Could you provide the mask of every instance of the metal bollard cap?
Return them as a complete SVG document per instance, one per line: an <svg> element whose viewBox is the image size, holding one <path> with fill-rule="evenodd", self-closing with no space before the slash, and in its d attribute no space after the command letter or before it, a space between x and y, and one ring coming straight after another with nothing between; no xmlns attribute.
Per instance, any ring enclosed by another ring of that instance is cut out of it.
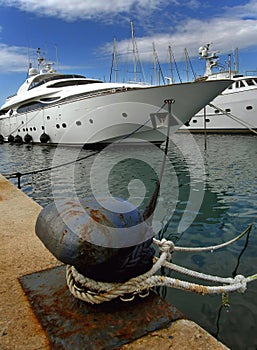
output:
<svg viewBox="0 0 257 350"><path fill-rule="evenodd" d="M102 199L98 201L93 197L89 197L78 200L59 200L50 204L43 209L37 218L36 227L36 233L49 251L59 260L66 264L77 266L83 266L101 264L107 262L116 255L125 254L133 250L135 246L142 244L152 238L154 234L152 229L143 218L143 214L132 204L120 198L106 199ZM121 213L118 206L122 206L122 212Z"/></svg>

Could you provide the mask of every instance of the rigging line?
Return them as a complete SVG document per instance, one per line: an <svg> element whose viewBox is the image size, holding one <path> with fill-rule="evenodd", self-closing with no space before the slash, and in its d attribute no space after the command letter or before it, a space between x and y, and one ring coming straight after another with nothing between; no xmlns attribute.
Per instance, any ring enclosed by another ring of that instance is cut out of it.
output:
<svg viewBox="0 0 257 350"><path fill-rule="evenodd" d="M239 253L237 264L233 272L232 273L232 277L235 277L240 264L240 260L245 251L248 246L252 225L251 227L248 231L246 237L245 243L243 248L240 254Z"/></svg>
<svg viewBox="0 0 257 350"><path fill-rule="evenodd" d="M125 135L114 143L118 144L122 142L122 141L128 138L132 135L134 134L144 127L150 120L150 118L148 118L145 122L144 124L139 125L139 127L138 127L130 133Z"/></svg>
<svg viewBox="0 0 257 350"><path fill-rule="evenodd" d="M195 80L196 80L197 76L196 78L196 73L195 72L190 58L188 54L188 61L192 72Z"/></svg>
<svg viewBox="0 0 257 350"><path fill-rule="evenodd" d="M42 172L54 170L61 167L72 164L91 157L95 155L101 151L99 150L98 150L89 155L86 156L69 162L64 163L51 167L35 170L29 172L23 173L18 172L11 174L4 174L2 175L8 178L17 177L19 177L29 175L34 175Z"/></svg>
<svg viewBox="0 0 257 350"><path fill-rule="evenodd" d="M166 159L168 151L169 141L170 137L171 119L171 104L175 103L175 100L171 99L163 101L166 104L168 104L168 116L167 131L163 159L161 169L158 180L157 181L155 190L151 199L149 203L146 207L144 211L143 216L145 220L151 217L154 211L156 207L162 179L166 163ZM150 223L152 222L152 218L150 218Z"/></svg>
<svg viewBox="0 0 257 350"><path fill-rule="evenodd" d="M224 306L224 305L221 304L219 307L216 321L216 332L212 335L218 340L219 340L220 326L220 324L221 312Z"/></svg>
<svg viewBox="0 0 257 350"><path fill-rule="evenodd" d="M254 126L249 123L243 121L239 118L232 114L225 111L219 107L216 107L218 106L211 104L213 103L209 103L209 106L218 110L227 116L236 121L240 124L244 126L251 131L256 134L257 134L257 131L253 130Z"/></svg>
<svg viewBox="0 0 257 350"><path fill-rule="evenodd" d="M177 75L179 79L180 83L182 83L182 81L179 71L176 60L175 61L175 57L172 51L171 52L171 53L175 67L177 74Z"/></svg>

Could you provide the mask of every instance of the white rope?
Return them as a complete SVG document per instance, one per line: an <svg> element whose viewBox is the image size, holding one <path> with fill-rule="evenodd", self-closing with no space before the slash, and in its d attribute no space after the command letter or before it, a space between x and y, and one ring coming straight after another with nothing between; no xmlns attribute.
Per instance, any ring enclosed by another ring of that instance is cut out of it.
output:
<svg viewBox="0 0 257 350"><path fill-rule="evenodd" d="M219 294L237 291L241 293L245 292L248 283L257 279L257 274L247 277L240 275L235 276L235 278L226 278L205 274L179 266L170 262L172 251L192 251L192 249L201 249L199 248L192 248L176 247L173 242L163 239L159 241L154 238L153 243L159 247L160 253L160 257L154 257L154 263L151 269L147 272L136 277L132 278L124 283L112 283L95 281L82 275L76 270L74 266L67 265L66 272L66 277L68 288L74 297L92 304L97 304L115 299L119 297L124 301L133 300L136 294L142 297L147 296L150 289L158 286L169 287L199 293L203 295L208 294ZM159 271L162 266L171 270L193 277L221 284L217 286L209 286L183 281L178 279L160 275L154 275ZM234 242L243 236L251 229L252 224L238 236L234 239L217 246L209 247L203 247L202 250L214 250Z"/></svg>

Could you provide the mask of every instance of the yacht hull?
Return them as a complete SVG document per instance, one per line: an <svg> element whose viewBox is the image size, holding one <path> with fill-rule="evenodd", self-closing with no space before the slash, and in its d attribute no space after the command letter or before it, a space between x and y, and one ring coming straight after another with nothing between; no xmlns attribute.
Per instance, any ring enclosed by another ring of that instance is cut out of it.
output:
<svg viewBox="0 0 257 350"><path fill-rule="evenodd" d="M257 120L256 116L257 104L257 87L243 91L242 90L236 93L224 93L213 100L212 105L219 107L217 108L206 106L206 113L203 109L191 119L189 127L182 126L179 131L201 132L218 133L246 133L251 132L251 129L257 129Z"/></svg>
<svg viewBox="0 0 257 350"><path fill-rule="evenodd" d="M15 112L11 115L3 115L0 119L0 133L6 139L11 135L20 137L24 141L26 135L30 135L33 143L42 143L42 134L47 134L49 138L48 143L53 144L80 145L102 143L110 143L120 138L138 137L144 141L160 143L165 140L166 134L168 105L165 100L174 100L171 105L172 125L174 132L179 128L229 85L232 81L226 80L218 80L149 87L124 91L114 91L107 94L95 94L91 96L81 94L77 96L68 96L56 103L47 104L43 107L22 113Z"/></svg>

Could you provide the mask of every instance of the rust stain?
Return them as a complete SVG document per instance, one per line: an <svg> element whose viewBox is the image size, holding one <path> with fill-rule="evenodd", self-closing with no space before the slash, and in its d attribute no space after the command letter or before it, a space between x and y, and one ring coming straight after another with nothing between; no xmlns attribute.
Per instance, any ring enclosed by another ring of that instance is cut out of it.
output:
<svg viewBox="0 0 257 350"><path fill-rule="evenodd" d="M65 237L65 235L69 232L65 229L62 233L60 241L60 243L62 243Z"/></svg>
<svg viewBox="0 0 257 350"><path fill-rule="evenodd" d="M112 222L102 213L97 209L95 210L96 209L91 209L90 212L90 217L95 221L98 223L103 224L107 223L109 227L110 226L113 226Z"/></svg>
<svg viewBox="0 0 257 350"><path fill-rule="evenodd" d="M78 216L76 215L81 216L82 214L82 212L78 210L70 210L68 211L67 211L66 215L73 217L74 216Z"/></svg>
<svg viewBox="0 0 257 350"><path fill-rule="evenodd" d="M208 288L202 285L194 285L189 289L192 291L203 295L208 294Z"/></svg>

